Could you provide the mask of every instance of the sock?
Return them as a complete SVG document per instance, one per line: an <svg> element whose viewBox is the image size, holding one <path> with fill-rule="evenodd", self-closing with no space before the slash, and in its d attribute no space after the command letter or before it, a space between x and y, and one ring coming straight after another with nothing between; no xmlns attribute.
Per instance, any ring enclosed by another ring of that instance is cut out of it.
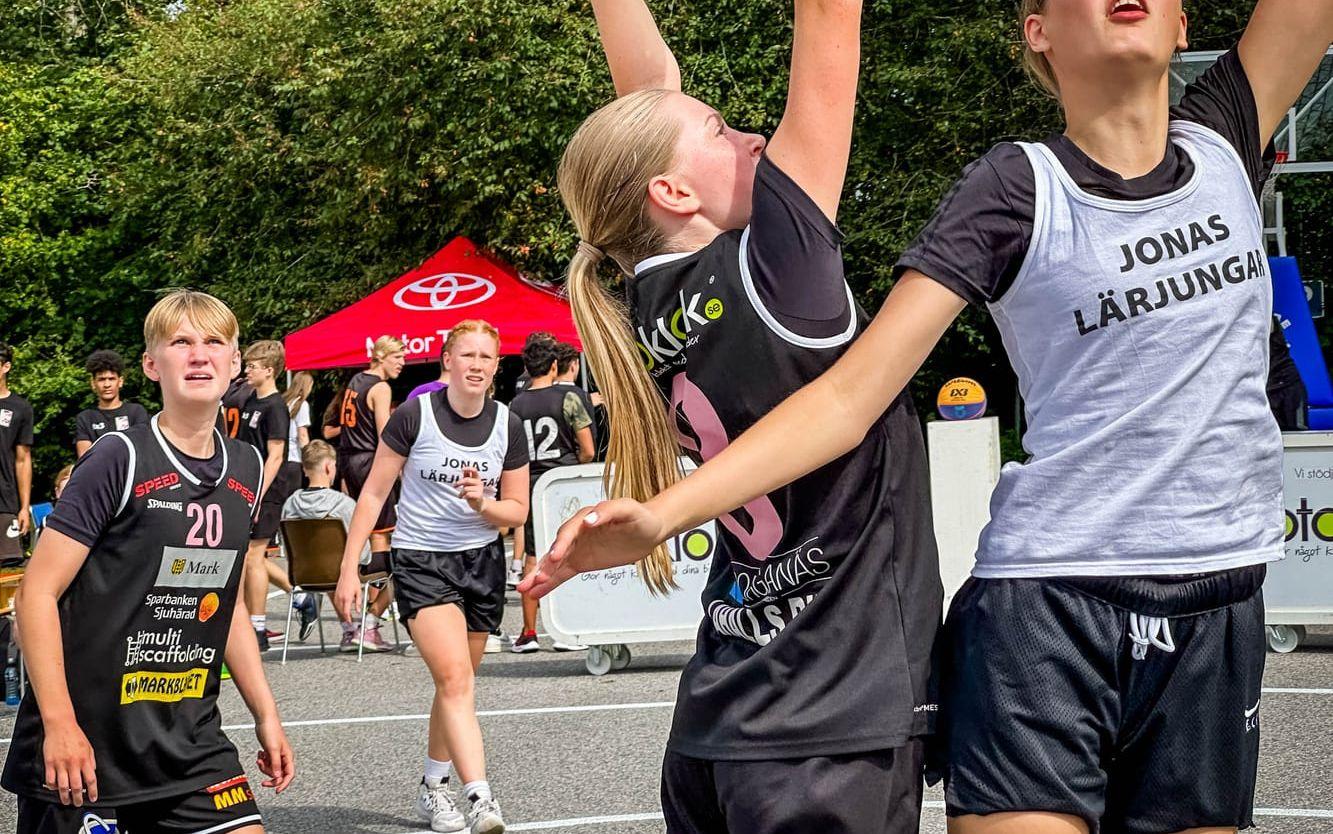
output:
<svg viewBox="0 0 1333 834"><path fill-rule="evenodd" d="M424 775L428 784L434 783L436 785L449 781L452 769L452 762L449 760L443 761L435 760L428 754L425 759Z"/></svg>
<svg viewBox="0 0 1333 834"><path fill-rule="evenodd" d="M491 789L488 781L484 780L480 780L467 783L463 786L463 791L470 801L475 802L483 799L488 800L493 799Z"/></svg>
<svg viewBox="0 0 1333 834"><path fill-rule="evenodd" d="M250 620L253 628L258 631L266 631L266 616L261 614L262 615L251 615Z"/></svg>

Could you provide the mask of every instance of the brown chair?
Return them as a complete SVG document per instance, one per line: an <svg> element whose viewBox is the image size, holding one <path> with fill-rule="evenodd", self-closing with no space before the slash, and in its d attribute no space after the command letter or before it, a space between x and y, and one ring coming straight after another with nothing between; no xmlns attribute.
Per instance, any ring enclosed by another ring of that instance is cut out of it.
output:
<svg viewBox="0 0 1333 834"><path fill-rule="evenodd" d="M341 568L342 555L347 541L346 530L341 519L335 518L316 519L290 519L281 521L282 537L288 561L288 578L294 589L290 596L286 632L288 639L284 644L282 663L285 665L290 638L295 593L299 591L315 594L321 655L326 647L321 618L323 594L335 591ZM372 574L361 574L362 587L362 612L361 621L363 630L368 610L368 590L372 585L383 588L392 577L388 571ZM396 617L393 621L395 646L401 645ZM358 647L358 663L363 656L364 647Z"/></svg>

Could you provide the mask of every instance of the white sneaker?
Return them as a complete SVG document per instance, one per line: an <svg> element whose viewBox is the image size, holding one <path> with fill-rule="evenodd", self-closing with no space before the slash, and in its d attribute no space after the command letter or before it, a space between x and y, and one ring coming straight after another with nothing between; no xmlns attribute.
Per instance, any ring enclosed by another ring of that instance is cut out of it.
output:
<svg viewBox="0 0 1333 834"><path fill-rule="evenodd" d="M511 639L502 632L500 634L492 633L488 634L484 652L486 654L499 653L503 651L507 642Z"/></svg>
<svg viewBox="0 0 1333 834"><path fill-rule="evenodd" d="M582 644L572 643L557 640L552 643L553 650L559 652L573 652L586 651L588 647Z"/></svg>
<svg viewBox="0 0 1333 834"><path fill-rule="evenodd" d="M493 799L479 799L471 804L468 816L470 834L503 834L506 827L501 815L498 803Z"/></svg>
<svg viewBox="0 0 1333 834"><path fill-rule="evenodd" d="M420 787L416 810L421 817L429 821L432 832L461 832L467 824L463 814L458 809L447 789L447 783L423 778Z"/></svg>

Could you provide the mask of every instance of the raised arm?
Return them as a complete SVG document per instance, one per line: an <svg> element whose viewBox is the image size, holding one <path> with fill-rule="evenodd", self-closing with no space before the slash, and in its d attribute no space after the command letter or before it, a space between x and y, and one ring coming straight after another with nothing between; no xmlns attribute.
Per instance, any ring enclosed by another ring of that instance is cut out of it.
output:
<svg viewBox="0 0 1333 834"><path fill-rule="evenodd" d="M1261 144L1267 145L1284 116L1303 90L1333 40L1333 0L1259 0L1238 47L1239 56L1254 93L1258 112Z"/></svg>
<svg viewBox="0 0 1333 834"><path fill-rule="evenodd" d="M607 501L582 511L562 526L553 546L534 572L519 585L520 592L540 597L578 573L633 563L661 541L731 510L796 479L852 450L904 387L965 305L963 298L919 272L907 269L870 326L837 363L812 383L799 390L694 473L642 505L629 499Z"/></svg>
<svg viewBox="0 0 1333 834"><path fill-rule="evenodd" d="M828 218L835 221L849 158L860 60L861 0L795 0L795 26L788 97L784 115L767 148L768 156L813 199Z"/></svg>
<svg viewBox="0 0 1333 834"><path fill-rule="evenodd" d="M663 89L681 91L680 71L676 59L661 36L653 17L644 0L591 0L617 95L622 96L644 89Z"/></svg>

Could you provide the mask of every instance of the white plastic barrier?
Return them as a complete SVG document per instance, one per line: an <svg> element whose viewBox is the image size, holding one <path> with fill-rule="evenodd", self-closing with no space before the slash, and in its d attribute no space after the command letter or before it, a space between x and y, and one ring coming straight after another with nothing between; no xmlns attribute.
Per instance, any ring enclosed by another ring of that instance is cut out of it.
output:
<svg viewBox="0 0 1333 834"><path fill-rule="evenodd" d="M1279 652L1293 651L1304 638L1306 625L1333 624L1333 432L1297 432L1284 434L1284 502L1286 514L1286 559L1270 565L1264 588L1266 620L1270 647Z"/></svg>
<svg viewBox="0 0 1333 834"><path fill-rule="evenodd" d="M974 563L980 532L988 522L990 496L998 482L1000 469L1000 441L998 418L989 417L967 421L935 421L927 424L933 518L946 606L969 575Z"/></svg>
<svg viewBox="0 0 1333 834"><path fill-rule="evenodd" d="M716 540L715 522L709 522L673 538L668 544L674 563L678 589L664 596L651 595L634 565L583 574L568 581L543 600L540 611L544 629L558 640L590 645L586 663L590 673L598 675L627 666L631 658L627 644L694 639L702 616L701 595L709 573ZM602 462L553 469L542 476L534 486L531 503L537 553L546 552L562 523L583 507L602 501Z"/></svg>

